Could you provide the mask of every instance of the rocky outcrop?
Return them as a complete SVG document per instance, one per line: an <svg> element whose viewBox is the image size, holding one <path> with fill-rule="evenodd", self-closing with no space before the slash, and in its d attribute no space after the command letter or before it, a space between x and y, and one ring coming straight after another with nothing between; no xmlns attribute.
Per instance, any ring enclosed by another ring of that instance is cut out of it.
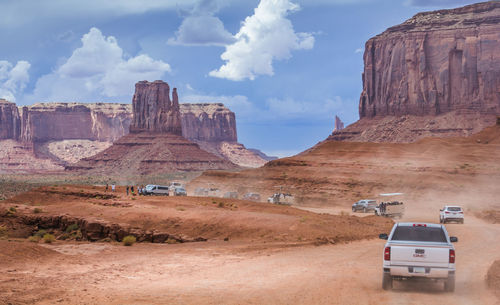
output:
<svg viewBox="0 0 500 305"><path fill-rule="evenodd" d="M182 137L182 131L177 93L174 89L172 102L170 101L168 84L162 81L149 82L143 81L136 84L136 89L133 99L133 119L129 134L121 138L108 148L92 157L85 158L73 165L67 166L66 170L77 170L100 175L142 175L163 173L177 171L197 171L211 169L228 169L237 167L236 165L220 157L201 149L197 144Z"/></svg>
<svg viewBox="0 0 500 305"><path fill-rule="evenodd" d="M19 138L20 130L20 118L17 106L13 103L7 101L3 99L0 99L0 139L12 139L16 140Z"/></svg>
<svg viewBox="0 0 500 305"><path fill-rule="evenodd" d="M181 104L180 106L182 126L182 135L186 138L190 140L209 142L220 142L224 141L231 142L237 142L236 121L234 112L231 111L221 103L206 103L202 104Z"/></svg>
<svg viewBox="0 0 500 305"><path fill-rule="evenodd" d="M467 6L455 9L420 13L401 24L390 28L381 34L372 38L366 43L364 57L363 88L359 104L360 121L341 131L334 132L330 138L336 140L410 142L426 136L466 136L479 131L493 123L496 115L500 113L500 22L500 2L492 1Z"/></svg>
<svg viewBox="0 0 500 305"><path fill-rule="evenodd" d="M366 43L364 56L363 91L360 99L359 112L361 118L368 117L394 115L437 115L456 110L476 111L487 114L493 113L500 114L500 25L500 3L495 1L476 4L457 9L420 13L400 25L390 28L383 33L371 39Z"/></svg>
<svg viewBox="0 0 500 305"><path fill-rule="evenodd" d="M143 81L136 83L135 88L135 92L132 103L133 113L133 120L130 126L130 132L134 133L139 132L156 132L182 135L182 126L177 93L176 88L173 89L172 100L170 98L170 89L168 84L162 81L158 80L153 82Z"/></svg>
<svg viewBox="0 0 500 305"><path fill-rule="evenodd" d="M337 116L335 116L334 128L333 132L339 131L343 129L344 129L344 124L341 119Z"/></svg>
<svg viewBox="0 0 500 305"><path fill-rule="evenodd" d="M31 142L40 143L50 141L58 141L74 139L81 139L112 142L127 134L131 119L130 105L124 104L98 103L89 104L83 103L39 103L34 105L22 107L22 123L21 125L22 135L21 139L25 142Z"/></svg>

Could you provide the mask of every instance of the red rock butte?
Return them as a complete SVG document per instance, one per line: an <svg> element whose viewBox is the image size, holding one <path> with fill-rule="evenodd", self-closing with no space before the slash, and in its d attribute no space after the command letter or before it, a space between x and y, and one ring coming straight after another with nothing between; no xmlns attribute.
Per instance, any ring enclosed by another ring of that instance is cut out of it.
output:
<svg viewBox="0 0 500 305"><path fill-rule="evenodd" d="M85 158L73 165L66 166L66 170L78 170L100 175L143 175L179 171L194 171L212 169L228 169L237 167L236 165L220 157L201 149L197 144L188 140L182 136L182 128L180 110L177 93L174 88L171 101L169 94L169 85L162 81L147 82L142 80L136 84L133 100L133 117L129 133L115 142L110 147L94 156Z"/></svg>
<svg viewBox="0 0 500 305"><path fill-rule="evenodd" d="M420 13L401 24L390 28L366 42L364 57L363 88L359 104L360 121L337 133L333 134L331 138L338 140L410 142L426 136L466 136L479 131L486 127L494 124L496 115L500 114L500 22L500 2L493 1L470 5L461 8Z"/></svg>

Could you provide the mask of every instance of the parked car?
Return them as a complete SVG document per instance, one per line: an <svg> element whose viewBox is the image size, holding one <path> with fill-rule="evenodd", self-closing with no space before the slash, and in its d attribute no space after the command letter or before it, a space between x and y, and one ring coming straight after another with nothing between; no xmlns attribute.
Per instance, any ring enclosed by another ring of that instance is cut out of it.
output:
<svg viewBox="0 0 500 305"><path fill-rule="evenodd" d="M404 280L412 278L429 279L443 281L445 290L450 292L455 290L455 249L452 243L459 240L455 237L449 237L448 233L444 225L439 224L421 223L395 223L390 234L380 234L379 238L387 240L383 253L383 269L382 288L385 290L391 289L393 284L393 280Z"/></svg>
<svg viewBox="0 0 500 305"><path fill-rule="evenodd" d="M464 222L464 216L463 209L459 206L445 206L440 211L440 223L444 223L452 221L458 222L463 224Z"/></svg>
<svg viewBox="0 0 500 305"><path fill-rule="evenodd" d="M377 206L377 204L376 200L366 199L362 200L360 200L352 205L352 211L355 212L359 210L361 210L364 212L374 211Z"/></svg>
<svg viewBox="0 0 500 305"><path fill-rule="evenodd" d="M187 192L186 192L185 188L181 187L176 187L174 190L174 196L187 196Z"/></svg>
<svg viewBox="0 0 500 305"><path fill-rule="evenodd" d="M259 202L261 201L261 197L260 194L256 193L246 193L243 197L242 199L247 200Z"/></svg>
<svg viewBox="0 0 500 305"><path fill-rule="evenodd" d="M143 191L143 194L146 195L160 195L169 196L169 188L168 186L154 185L146 185L146 186Z"/></svg>
<svg viewBox="0 0 500 305"><path fill-rule="evenodd" d="M174 189L178 187L183 187L183 185L179 182L171 182L170 184L170 188Z"/></svg>
<svg viewBox="0 0 500 305"><path fill-rule="evenodd" d="M294 196L288 193L276 193L267 199L267 200L269 203L286 205L292 205L294 202Z"/></svg>
<svg viewBox="0 0 500 305"><path fill-rule="evenodd" d="M208 196L208 192L209 192L207 188L203 188L199 187L195 189L194 194L196 196L206 197Z"/></svg>
<svg viewBox="0 0 500 305"><path fill-rule="evenodd" d="M231 192L226 192L223 197L225 198L238 199L238 192L230 191Z"/></svg>

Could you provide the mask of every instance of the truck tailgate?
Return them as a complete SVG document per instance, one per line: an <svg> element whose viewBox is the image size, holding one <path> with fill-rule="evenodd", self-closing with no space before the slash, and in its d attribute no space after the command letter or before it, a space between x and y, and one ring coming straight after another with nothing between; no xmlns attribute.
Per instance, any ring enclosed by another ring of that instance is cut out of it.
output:
<svg viewBox="0 0 500 305"><path fill-rule="evenodd" d="M401 265L424 266L443 267L447 267L449 263L449 255L450 247L446 245L440 246L433 246L413 244L395 244L391 246L391 265Z"/></svg>

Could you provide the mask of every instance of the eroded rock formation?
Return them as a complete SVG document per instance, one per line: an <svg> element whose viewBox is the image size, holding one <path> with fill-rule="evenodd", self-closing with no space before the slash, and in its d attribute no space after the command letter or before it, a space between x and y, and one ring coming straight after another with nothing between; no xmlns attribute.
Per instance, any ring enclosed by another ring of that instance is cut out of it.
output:
<svg viewBox="0 0 500 305"><path fill-rule="evenodd" d="M18 110L16 105L3 99L0 99L0 139L12 139L16 140L19 139L20 129L21 124L20 123L20 119Z"/></svg>
<svg viewBox="0 0 500 305"><path fill-rule="evenodd" d="M174 88L172 102L169 96L169 87L167 83L161 81L149 82L143 81L136 84L136 89L133 99L133 120L130 126L130 133L117 141L111 146L93 157L85 158L74 165L66 166L67 170L80 170L95 174L133 175L171 172L176 171L188 171L214 169L226 169L238 167L236 165L220 157L203 150L195 143L190 141L183 137L177 93Z"/></svg>
<svg viewBox="0 0 500 305"><path fill-rule="evenodd" d="M500 38L500 3L495 1L476 4L457 9L422 13L416 15L402 24L388 29L383 33L371 39L366 43L364 56L365 66L363 76L363 90L360 101L360 118L390 115L437 115L456 110L470 110L485 113L500 113Z"/></svg>
<svg viewBox="0 0 500 305"><path fill-rule="evenodd" d="M176 88L173 89L172 100L170 98L170 89L168 84L162 81L158 80L153 82L143 81L136 83L135 88L135 92L132 103L133 113L133 119L130 128L130 132L162 132L179 135L182 135L182 129L180 112Z"/></svg>
<svg viewBox="0 0 500 305"><path fill-rule="evenodd" d="M209 142L220 142L224 141L231 142L237 142L237 135L235 114L227 108L221 103L206 103L202 104L181 104L180 106L183 136L190 140Z"/></svg>
<svg viewBox="0 0 500 305"><path fill-rule="evenodd" d="M333 132L339 131L343 129L344 129L344 124L341 119L337 116L335 116L334 128Z"/></svg>
<svg viewBox="0 0 500 305"><path fill-rule="evenodd" d="M494 122L495 115L500 114L500 47L500 2L492 1L467 6L455 9L420 13L401 24L390 28L381 34L372 38L366 43L364 57L363 90L360 98L359 109L360 121L339 132L333 134L332 138L336 139L384 141L413 141L423 136L435 135L440 136L464 136L480 130ZM404 122L418 123L401 128ZM377 133L367 135L376 129ZM385 126L377 125L381 121Z"/></svg>

